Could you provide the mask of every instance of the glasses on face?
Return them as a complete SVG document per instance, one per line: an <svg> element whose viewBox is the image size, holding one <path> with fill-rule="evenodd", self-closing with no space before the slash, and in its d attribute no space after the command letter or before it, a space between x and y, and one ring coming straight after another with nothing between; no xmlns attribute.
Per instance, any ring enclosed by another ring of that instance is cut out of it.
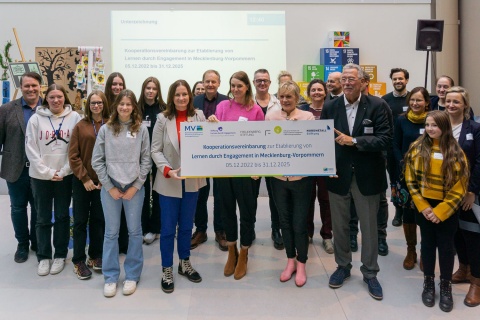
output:
<svg viewBox="0 0 480 320"><path fill-rule="evenodd" d="M348 83L346 82L351 83L355 82L359 79L358 78L350 77L348 78L341 78L341 82L344 83Z"/></svg>
<svg viewBox="0 0 480 320"><path fill-rule="evenodd" d="M257 84L261 84L263 83L268 84L272 81L265 79L256 79L255 82Z"/></svg>
<svg viewBox="0 0 480 320"><path fill-rule="evenodd" d="M415 103L419 104L425 102L425 100L421 99L410 99L409 102L411 103Z"/></svg>
<svg viewBox="0 0 480 320"><path fill-rule="evenodd" d="M90 105L93 106L99 105L98 106L104 105L103 104L103 102L99 101L95 102L90 102Z"/></svg>

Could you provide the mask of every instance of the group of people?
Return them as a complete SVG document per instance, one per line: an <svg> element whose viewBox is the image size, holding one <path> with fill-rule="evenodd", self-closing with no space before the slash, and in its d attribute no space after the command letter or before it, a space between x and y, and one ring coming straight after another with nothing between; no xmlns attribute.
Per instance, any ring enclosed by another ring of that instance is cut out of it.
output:
<svg viewBox="0 0 480 320"><path fill-rule="evenodd" d="M151 76L144 81L139 100L127 86L121 73L112 73L107 79L105 93L95 90L88 96L83 116L73 110L62 85L53 84L48 87L43 100L40 96L40 75L27 72L21 79L22 98L0 107L0 142L3 158L0 176L6 180L10 195L12 221L18 245L14 260L19 263L28 260L29 246L38 255L38 275L56 274L63 270L68 251L69 231L69 206L73 196L73 269L79 279L90 279L93 270L102 271L105 280L104 295L112 298L116 293L120 273L119 254L125 252L123 294L128 295L135 292L143 267L142 242L148 244L159 238L162 268L161 288L166 294L174 291L173 256L175 236L179 260L178 273L194 283L203 279L190 262L190 250L207 241L208 197L213 184L214 207L213 218L215 238L220 250L228 251L223 274L239 280L247 274L248 252L256 236L255 226L260 177L204 178L183 178L180 169L181 122L262 121L294 121L332 119L334 123L337 174L333 177L274 176L265 178L271 215L271 237L275 248L286 252L287 263L279 278L283 283L293 278L299 288L307 282L308 245L314 234L315 199L319 200L322 225L320 233L325 251L334 255L338 266L329 279L329 286L334 289L341 287L351 274L352 251L358 250L357 235L353 232L359 220L362 232L361 271L371 297L381 301L384 293L378 279L378 255L388 255L385 228L389 216L386 195L388 170L395 210L394 225L403 227L407 244L407 255L403 262L404 269L413 269L417 260L417 224L421 235L421 264L424 274L423 302L427 307L435 304L435 265L437 247L440 267L440 308L448 313L454 307L450 283L471 282L465 302L469 307L480 305L480 225L472 209L480 190L480 125L473 121L467 90L454 86L452 78L444 76L437 81L437 97L431 99L425 87L406 89L409 77L408 70L393 68L390 75L394 90L381 99L368 94L368 76L359 65L347 64L342 71L330 74L327 82L314 78L306 90L311 103L302 102L299 88L288 72L280 72L278 93L269 94L270 76L266 69L256 70L251 81L244 71L235 72L229 79L228 95L219 94L220 74L214 70L207 70L193 88L183 79L170 84L165 104L158 79ZM453 275L455 251L461 268ZM27 210L28 202L32 207L29 226ZM86 252L87 228L89 237L88 256Z"/></svg>

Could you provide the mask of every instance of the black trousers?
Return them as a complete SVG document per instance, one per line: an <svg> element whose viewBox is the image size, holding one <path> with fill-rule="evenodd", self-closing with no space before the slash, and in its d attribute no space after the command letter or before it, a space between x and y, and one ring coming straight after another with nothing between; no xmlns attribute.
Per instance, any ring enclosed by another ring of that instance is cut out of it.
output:
<svg viewBox="0 0 480 320"><path fill-rule="evenodd" d="M240 211L240 245L249 247L252 243L257 204L256 181L248 177L245 178L220 178L215 181L218 186L218 192L220 197L219 202L220 211L222 215L222 219L227 241L232 242L237 241L238 237L238 226L236 210L237 203Z"/></svg>
<svg viewBox="0 0 480 320"><path fill-rule="evenodd" d="M155 182L155 178L157 173L157 168L154 164L152 167L152 174L149 173L144 184L145 190L145 195L142 210L141 225L142 223L142 231L144 235L150 232L156 234L160 234L161 224L160 213L159 194L151 188ZM150 202L152 202L152 206L150 206Z"/></svg>
<svg viewBox="0 0 480 320"><path fill-rule="evenodd" d="M52 259L52 226L53 228L53 244L55 251L53 258L66 258L68 253L68 246L70 235L70 224L69 207L72 196L72 175L67 175L60 181L43 180L31 178L32 189L33 193L35 206L37 213L36 229L37 241L37 257L38 261L45 259ZM52 223L52 202L54 210L54 223Z"/></svg>
<svg viewBox="0 0 480 320"><path fill-rule="evenodd" d="M451 280L453 271L455 250L454 247L454 237L458 227L458 214L454 214L444 221L437 224L433 223L425 218L421 212L417 216L417 223L420 227L421 239L421 253L425 276L434 276L435 274L436 252L438 247L440 274L440 278L446 280ZM427 199L427 200L433 208L441 201Z"/></svg>
<svg viewBox="0 0 480 320"><path fill-rule="evenodd" d="M210 180L211 178L206 178L207 184L203 187L199 189L199 191L195 215L194 219L196 231L202 232L206 232L208 227L208 213L207 204L211 185ZM212 178L213 191L214 202L213 211L213 224L215 232L223 232L224 230L222 219L219 206L220 196L218 192L218 185L217 181L221 178Z"/></svg>
<svg viewBox="0 0 480 320"><path fill-rule="evenodd" d="M472 276L476 278L480 278L480 233L470 231L459 228L455 235L455 247L458 256L459 262L463 264L470 265L471 272ZM470 222L476 221L472 210L464 211L460 208L459 215L459 219Z"/></svg>
<svg viewBox="0 0 480 320"><path fill-rule="evenodd" d="M280 222L286 253L288 258L295 258L302 263L306 263L308 256L308 243L307 220L307 216L309 212L312 184L312 180L308 177L295 181L283 181L276 178L272 180L272 191L274 199L278 209Z"/></svg>
<svg viewBox="0 0 480 320"><path fill-rule="evenodd" d="M102 206L100 198L100 190L87 191L82 182L74 176L72 185L73 193L73 215L74 219L73 230L73 255L72 262L75 263L86 260L86 256L85 251L87 235L87 225L88 227L89 240L88 254L91 259L102 258L103 250L103 243L105 228L105 223Z"/></svg>

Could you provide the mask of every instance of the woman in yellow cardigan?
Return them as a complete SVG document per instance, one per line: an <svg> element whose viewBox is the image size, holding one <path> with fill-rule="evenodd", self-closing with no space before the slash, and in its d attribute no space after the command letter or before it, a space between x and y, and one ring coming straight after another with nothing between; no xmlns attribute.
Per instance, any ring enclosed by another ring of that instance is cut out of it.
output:
<svg viewBox="0 0 480 320"><path fill-rule="evenodd" d="M424 289L422 293L422 301L426 306L431 307L435 304L435 292L434 275L437 247L439 254L440 278L440 309L445 312L451 311L453 307L453 301L451 291L451 280L454 263L454 236L458 226L458 219L457 210L467 190L467 183L469 176L468 163L462 150L453 136L450 122L447 113L440 111L432 111L427 114L425 125L425 132L410 147L405 157L405 180L415 206L419 213L416 218L417 223L420 227L422 240L421 245L421 251L424 268Z"/></svg>

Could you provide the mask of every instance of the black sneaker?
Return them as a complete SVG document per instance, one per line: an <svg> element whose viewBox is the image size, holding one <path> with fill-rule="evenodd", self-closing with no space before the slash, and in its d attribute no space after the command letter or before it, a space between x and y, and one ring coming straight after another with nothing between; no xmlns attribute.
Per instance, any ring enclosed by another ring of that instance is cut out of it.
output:
<svg viewBox="0 0 480 320"><path fill-rule="evenodd" d="M14 256L14 261L17 263L22 263L28 260L29 252L28 243L26 246L21 244L17 244L17 249Z"/></svg>
<svg viewBox="0 0 480 320"><path fill-rule="evenodd" d="M166 268L162 268L163 273L161 283L162 291L164 291L166 293L172 293L174 290L173 270L173 267L168 267Z"/></svg>
<svg viewBox="0 0 480 320"><path fill-rule="evenodd" d="M78 279L83 280L89 279L92 275L92 273L87 266L84 261L80 261L80 262L74 264L74 272L77 276Z"/></svg>
<svg viewBox="0 0 480 320"><path fill-rule="evenodd" d="M198 272L192 267L188 257L187 259L180 259L179 265L178 268L178 273L186 277L191 281L197 283L202 281L202 279Z"/></svg>

